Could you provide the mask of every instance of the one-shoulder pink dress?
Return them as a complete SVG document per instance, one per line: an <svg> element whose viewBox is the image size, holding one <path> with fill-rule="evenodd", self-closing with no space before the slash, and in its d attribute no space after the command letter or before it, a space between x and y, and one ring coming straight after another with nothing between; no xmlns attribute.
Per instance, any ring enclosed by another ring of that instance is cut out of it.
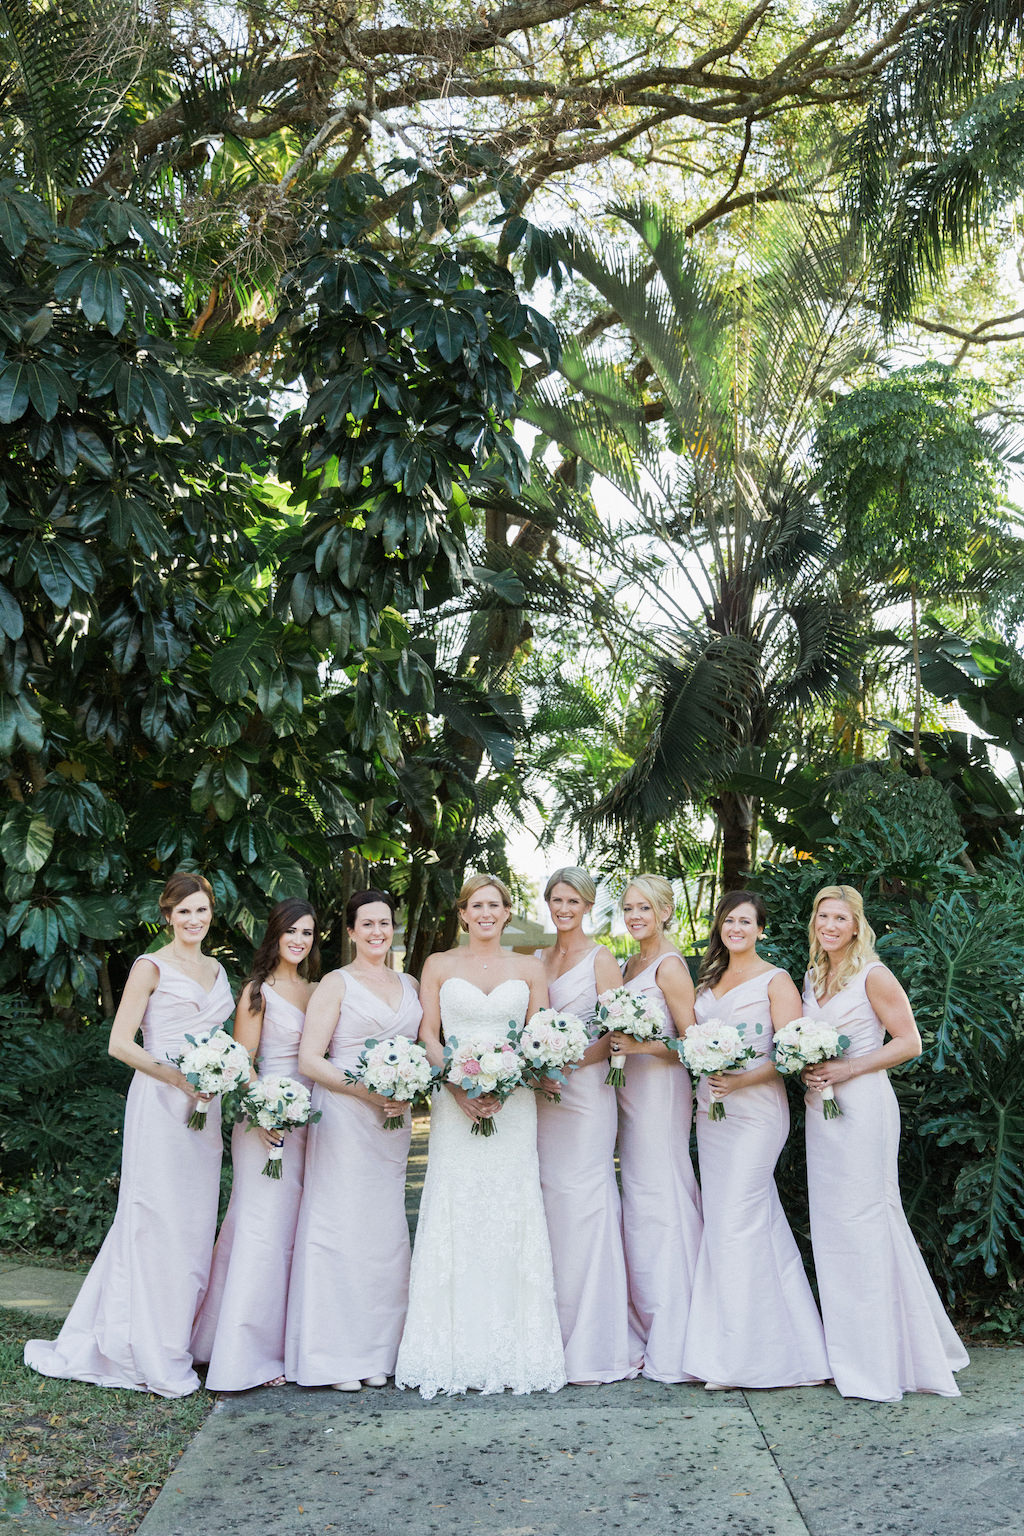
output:
<svg viewBox="0 0 1024 1536"><path fill-rule="evenodd" d="M925 1391L946 1396L960 1395L952 1373L969 1364L969 1358L946 1315L905 1217L898 1182L899 1106L885 1070L858 1075L834 1089L841 1117L824 1119L820 1093L806 1094L806 1154L812 1243L830 1372L841 1395L881 1401L898 1401L904 1391ZM856 1058L881 1047L886 1033L866 994L866 979L878 961L865 966L844 988L820 1004L807 977L804 992L805 1012L817 1014L851 1041L845 1055Z"/></svg>
<svg viewBox="0 0 1024 1536"><path fill-rule="evenodd" d="M168 1398L187 1396L201 1384L193 1368L190 1341L197 1304L207 1285L216 1226L222 1151L219 1099L211 1101L203 1130L187 1128L192 1103L181 1090L135 1071L127 1095L120 1186L114 1221L56 1341L30 1340L25 1347L25 1363L42 1374L105 1386L146 1390ZM143 1046L160 1062L187 1050L186 1035L207 1035L231 1016L234 1001L222 967L209 991L155 954L142 956L159 970L159 983L151 995L142 1022Z"/></svg>
<svg viewBox="0 0 1024 1536"><path fill-rule="evenodd" d="M619 1149L625 1253L633 1327L642 1342L645 1378L670 1383L691 1379L683 1363L686 1328L702 1225L700 1196L689 1153L693 1095L689 1076L678 1059L667 1060L642 1054L629 1054L624 1061L625 1085L617 1090L619 1113ZM623 985L654 1002L664 1015L669 1038L678 1034L657 979L658 968L671 955L662 955Z"/></svg>
<svg viewBox="0 0 1024 1536"><path fill-rule="evenodd" d="M608 1063L600 1062L570 1072L559 1104L537 1095L537 1135L542 1190L551 1245L557 1305L569 1382L611 1382L638 1375L643 1345L629 1329L627 1280L623 1247L621 1209L614 1164L617 1121L616 1091L605 1083ZM595 945L574 967L549 983L550 1006L576 1015L586 1024L594 1018L597 994L594 969L598 949Z"/></svg>
<svg viewBox="0 0 1024 1536"><path fill-rule="evenodd" d="M232 1130L233 1183L229 1206L214 1251L209 1286L194 1327L192 1351L195 1360L210 1362L205 1385L213 1391L239 1391L258 1386L283 1374L286 1305L295 1233L302 1190L307 1128L299 1127L284 1135L280 1181L263 1175L268 1153L260 1137L242 1120ZM311 1086L296 1070L304 1012L278 994L272 985L261 987L264 1009L257 1064L260 1077L289 1076Z"/></svg>
<svg viewBox="0 0 1024 1536"><path fill-rule="evenodd" d="M304 1183L289 1290L285 1355L287 1377L307 1387L393 1374L407 1308L410 1244L405 1208L406 1167L411 1137L410 1114L403 1129L384 1131L381 1110L352 1095L313 1086L313 1107L322 1111L322 1120L309 1128ZM395 1011L350 973L345 971L345 994L327 1057L340 1071L354 1070L367 1039L416 1038L423 1011L410 978L401 974L402 999Z"/></svg>
<svg viewBox="0 0 1024 1536"><path fill-rule="evenodd" d="M686 1371L702 1380L748 1388L771 1388L820 1382L830 1377L821 1322L799 1253L777 1192L773 1171L790 1129L787 1093L780 1077L733 1091L724 1099L725 1120L709 1120L710 1089L707 1077L700 1078L697 1093L697 1132L704 1224L693 1287L684 1358ZM758 1054L739 1071L761 1067L772 1051L773 1031L768 988L776 969L752 977L716 999L709 990L699 993L695 1004L698 1023L718 1019L741 1030L745 1044L752 1045Z"/></svg>

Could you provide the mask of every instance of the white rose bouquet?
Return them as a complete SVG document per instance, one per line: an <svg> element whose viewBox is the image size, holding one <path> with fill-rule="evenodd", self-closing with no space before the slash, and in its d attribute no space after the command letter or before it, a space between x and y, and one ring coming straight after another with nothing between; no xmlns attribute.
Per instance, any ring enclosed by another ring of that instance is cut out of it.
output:
<svg viewBox="0 0 1024 1536"><path fill-rule="evenodd" d="M849 1038L841 1035L820 1017L805 1015L776 1031L774 1039L775 1068L783 1075L800 1074L805 1067L839 1057L849 1047ZM839 1117L842 1112L835 1098L834 1088L830 1085L821 1091L823 1116L827 1119Z"/></svg>
<svg viewBox="0 0 1024 1536"><path fill-rule="evenodd" d="M713 1018L692 1025L678 1042L670 1042L678 1051L695 1082L702 1076L733 1070L758 1054L752 1045L745 1045L742 1030L719 1019ZM712 1090L708 1113L709 1120L721 1120L726 1118L725 1106Z"/></svg>
<svg viewBox="0 0 1024 1536"><path fill-rule="evenodd" d="M598 995L595 1016L599 1035L615 1031L624 1033L639 1041L668 1038L664 1016L657 1006L644 997L624 987L617 987ZM625 1064L613 1059L605 1083L619 1088L625 1084Z"/></svg>
<svg viewBox="0 0 1024 1536"><path fill-rule="evenodd" d="M545 1078L563 1084L567 1082L566 1073L577 1067L590 1043L590 1037L583 1023L576 1015L549 1008L539 1010L524 1026L518 1038L518 1050L524 1061L523 1074L529 1086L535 1087ZM551 1096L555 1102L560 1102L560 1094L555 1093Z"/></svg>
<svg viewBox="0 0 1024 1536"><path fill-rule="evenodd" d="M470 1099L493 1095L503 1103L519 1085L523 1084L523 1060L516 1049L518 1026L512 1023L507 1041L490 1046L477 1044L462 1045L452 1036L445 1044L442 1072L445 1081L461 1087ZM472 1134L487 1136L494 1134L497 1128L491 1116L473 1121Z"/></svg>
<svg viewBox="0 0 1024 1536"><path fill-rule="evenodd" d="M361 1082L368 1091L398 1102L412 1105L428 1102L439 1072L431 1064L423 1047L403 1036L382 1041L371 1039L366 1040L355 1071L346 1071L347 1078L353 1082ZM383 1126L385 1130L401 1129L404 1125L404 1114L386 1116Z"/></svg>
<svg viewBox="0 0 1024 1536"><path fill-rule="evenodd" d="M189 1049L171 1059L197 1093L223 1095L243 1087L249 1080L252 1068L248 1051L222 1029L218 1028L206 1036L195 1037L186 1034L185 1038L189 1043ZM187 1122L188 1127L201 1130L205 1127L208 1109L207 1103L197 1102Z"/></svg>
<svg viewBox="0 0 1024 1536"><path fill-rule="evenodd" d="M283 1133L302 1125L314 1123L321 1118L321 1112L312 1110L309 1090L299 1080L286 1076L271 1076L254 1081L240 1101L240 1110L249 1121L247 1131L255 1127L276 1134L279 1138L279 1145L269 1150L267 1162L262 1171L264 1175L277 1180L282 1178Z"/></svg>

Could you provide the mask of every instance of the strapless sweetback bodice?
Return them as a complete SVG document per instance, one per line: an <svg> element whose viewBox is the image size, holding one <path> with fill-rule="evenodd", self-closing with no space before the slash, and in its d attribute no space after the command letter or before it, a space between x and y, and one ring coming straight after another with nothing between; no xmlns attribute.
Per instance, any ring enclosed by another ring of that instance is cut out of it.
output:
<svg viewBox="0 0 1024 1536"><path fill-rule="evenodd" d="M473 983L461 977L449 977L441 984L440 995L442 1022L446 1040L457 1039L460 1044L477 1043L488 1046L504 1042L507 1038L510 1022L520 1028L525 1021L530 995L530 986L525 980L510 978L500 983L488 994Z"/></svg>
<svg viewBox="0 0 1024 1536"><path fill-rule="evenodd" d="M815 996L809 974L805 980L803 999L806 1012L813 1015L820 1015L823 1020L849 1039L850 1044L844 1054L857 1057L877 1049L884 1043L885 1031L866 994L866 980L871 970L883 963L875 960L858 972L846 986L823 1002L819 1002Z"/></svg>
<svg viewBox="0 0 1024 1536"><path fill-rule="evenodd" d="M159 982L149 998L142 1022L143 1043L146 1050L161 1061L176 1057L188 1048L187 1034L196 1038L210 1033L225 1022L233 1012L234 1002L225 971L220 966L213 986L208 992L198 982L162 959L157 953L138 957L134 964L144 959L154 963L159 973Z"/></svg>
<svg viewBox="0 0 1024 1536"><path fill-rule="evenodd" d="M297 1060L304 1020L304 1012L279 994L272 986L264 982L261 991L265 1006L258 1051L260 1076L283 1075L297 1076ZM308 1079L302 1078L303 1083L308 1083Z"/></svg>

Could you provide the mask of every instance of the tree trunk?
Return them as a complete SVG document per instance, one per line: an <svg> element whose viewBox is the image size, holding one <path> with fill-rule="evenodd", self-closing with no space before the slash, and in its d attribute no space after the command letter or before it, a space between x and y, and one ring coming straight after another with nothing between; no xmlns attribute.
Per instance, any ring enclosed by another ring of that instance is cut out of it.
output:
<svg viewBox="0 0 1024 1536"><path fill-rule="evenodd" d="M917 596L916 589L912 588L911 596L912 649L914 673L913 747L915 761L921 776L930 776L931 770L924 762L921 750L922 684L919 645Z"/></svg>
<svg viewBox="0 0 1024 1536"><path fill-rule="evenodd" d="M720 826L722 849L722 894L745 887L753 862L753 845L759 802L753 797L726 790L711 802Z"/></svg>

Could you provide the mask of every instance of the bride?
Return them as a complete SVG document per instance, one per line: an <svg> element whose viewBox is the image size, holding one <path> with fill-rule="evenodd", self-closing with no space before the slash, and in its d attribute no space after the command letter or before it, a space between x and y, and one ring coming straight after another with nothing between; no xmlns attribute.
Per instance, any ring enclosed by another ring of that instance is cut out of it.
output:
<svg viewBox="0 0 1024 1536"><path fill-rule="evenodd" d="M503 1105L493 1098L468 1099L462 1087L447 1084L433 1099L428 1163L412 1260L409 1307L395 1374L396 1386L417 1386L425 1399L444 1393L558 1390L566 1380L536 1148L536 1104L532 1089L518 1088ZM505 1039L511 1021L518 1027L548 1001L541 962L501 949L501 932L511 916L511 895L500 879L480 874L468 878L458 898L459 925L468 933L469 945L429 957L421 981L422 1022L419 1037L434 1065L443 1063L443 1038L487 1046ZM472 1135L475 1120L497 1116L494 1136Z"/></svg>

